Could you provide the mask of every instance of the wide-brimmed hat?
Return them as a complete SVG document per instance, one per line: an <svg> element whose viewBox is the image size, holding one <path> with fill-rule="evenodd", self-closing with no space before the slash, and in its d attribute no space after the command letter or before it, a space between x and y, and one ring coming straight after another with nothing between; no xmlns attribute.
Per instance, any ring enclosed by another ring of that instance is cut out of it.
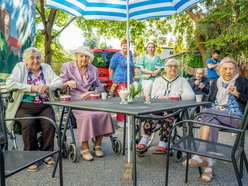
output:
<svg viewBox="0 0 248 186"><path fill-rule="evenodd" d="M94 56L90 51L89 49L83 46L81 46L71 52L75 53L73 54L80 53L84 54L90 57L91 63L94 59Z"/></svg>
<svg viewBox="0 0 248 186"><path fill-rule="evenodd" d="M164 64L165 66L172 65L179 66L179 64L177 60L173 58L166 60Z"/></svg>

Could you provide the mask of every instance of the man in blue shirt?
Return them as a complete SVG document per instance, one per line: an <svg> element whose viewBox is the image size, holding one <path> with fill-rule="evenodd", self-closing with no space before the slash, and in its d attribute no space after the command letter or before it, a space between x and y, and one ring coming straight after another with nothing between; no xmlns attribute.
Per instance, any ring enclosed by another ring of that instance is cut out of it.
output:
<svg viewBox="0 0 248 186"><path fill-rule="evenodd" d="M216 69L219 63L220 63L219 54L220 56L220 51L216 50L214 52L213 50L212 57L210 58L206 61L207 71L207 77L209 80L210 81L211 81L218 78L219 76L216 71Z"/></svg>

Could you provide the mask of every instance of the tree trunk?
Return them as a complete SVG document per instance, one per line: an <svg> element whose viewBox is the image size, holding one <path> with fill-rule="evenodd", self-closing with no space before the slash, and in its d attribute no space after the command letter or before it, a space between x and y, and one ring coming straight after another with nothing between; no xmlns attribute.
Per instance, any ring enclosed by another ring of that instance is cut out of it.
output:
<svg viewBox="0 0 248 186"><path fill-rule="evenodd" d="M196 43L197 46L196 46L201 54L204 66L205 68L206 66L206 62L208 54L207 55L207 50L203 43L204 42L206 41L204 36L199 32L198 33L199 27L199 23L200 15L196 14L192 12L192 9L187 10L186 12L194 22L195 24L196 29L195 30L195 37L196 41L197 45Z"/></svg>
<svg viewBox="0 0 248 186"><path fill-rule="evenodd" d="M52 50L51 46L52 42L51 33L50 34L46 33L45 36L45 62L50 65L52 65Z"/></svg>

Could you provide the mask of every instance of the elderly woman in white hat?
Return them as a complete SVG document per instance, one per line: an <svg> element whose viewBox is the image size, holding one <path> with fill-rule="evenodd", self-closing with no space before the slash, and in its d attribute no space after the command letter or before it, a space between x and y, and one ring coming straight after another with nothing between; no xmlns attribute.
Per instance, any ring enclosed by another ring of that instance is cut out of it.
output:
<svg viewBox="0 0 248 186"><path fill-rule="evenodd" d="M248 78L240 77L238 71L238 66L235 60L231 58L227 57L222 60L217 69L217 71L220 77L212 82L210 92L209 99L212 103L213 108L207 108L202 111L210 114L203 114L202 122L215 124L220 125L224 125L236 128L238 128L241 120L237 119L230 118L230 116L241 118L243 117L245 107L247 103L248 99ZM189 160L189 167L194 168L201 166L206 166L200 179L206 182L210 182L213 177L213 172L212 168L213 162L212 158L206 158L195 155ZM218 128L211 127L207 126L202 126L200 130L200 135L201 139L208 140L213 142L217 142L218 138ZM214 151L214 146L210 146L206 147L204 144L200 144L199 150L208 150L209 152ZM225 116L216 116L211 114L214 113L223 115ZM186 165L186 162L183 163Z"/></svg>
<svg viewBox="0 0 248 186"><path fill-rule="evenodd" d="M168 59L170 60L166 61L164 67L165 73L163 76L156 79L155 80L153 84L152 91L152 96L153 98L164 99L170 99L174 97L180 98L183 100L193 100L195 99L195 95L191 87L185 78L181 77L179 77L178 73L178 69L179 65L176 59ZM154 152L155 153L167 153L167 147L168 137L170 130L172 126L172 120L168 120L161 123L160 139L159 144L156 148ZM136 148L138 152L142 152L146 150L147 148L148 140L150 135L152 134L158 123L157 121L147 120L146 119L144 126L144 133L139 143ZM163 115L168 113L162 113Z"/></svg>
<svg viewBox="0 0 248 186"><path fill-rule="evenodd" d="M93 90L94 91L100 92L104 90L103 89L98 78L98 69L94 66L90 64L90 60L93 61L94 57L92 53L88 49L84 47L80 47L74 50L75 57L75 61L68 62L63 65L61 70L60 75L64 83L64 88L69 87L70 89L71 100L88 99ZM103 157L104 155L101 146L103 136L107 136L114 133L114 129L112 119L110 114L105 112L82 111L78 110L73 110L73 113L76 119L77 125L77 133L78 139L81 144L81 154L84 159L90 161L94 159L89 149L88 141L93 138L97 139L94 146L94 150L96 157Z"/></svg>

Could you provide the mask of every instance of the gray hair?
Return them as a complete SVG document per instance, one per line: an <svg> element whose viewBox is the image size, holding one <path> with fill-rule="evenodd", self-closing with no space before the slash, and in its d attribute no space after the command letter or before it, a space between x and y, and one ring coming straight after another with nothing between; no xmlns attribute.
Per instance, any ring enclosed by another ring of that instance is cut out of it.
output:
<svg viewBox="0 0 248 186"><path fill-rule="evenodd" d="M166 60L164 64L166 66L170 65L174 65L179 66L179 64L177 60L173 58L169 58L171 59Z"/></svg>
<svg viewBox="0 0 248 186"><path fill-rule="evenodd" d="M25 49L23 53L23 62L26 63L27 63L28 60L30 56L34 53L38 53L41 58L42 56L42 54L40 50L34 47L30 47L26 49Z"/></svg>
<svg viewBox="0 0 248 186"><path fill-rule="evenodd" d="M224 57L218 66L217 69L216 68L218 74L219 74L221 69L222 65L226 63L230 63L234 64L235 68L235 71L237 75L239 72L238 64L237 63L234 59L229 57L225 57L225 59Z"/></svg>

